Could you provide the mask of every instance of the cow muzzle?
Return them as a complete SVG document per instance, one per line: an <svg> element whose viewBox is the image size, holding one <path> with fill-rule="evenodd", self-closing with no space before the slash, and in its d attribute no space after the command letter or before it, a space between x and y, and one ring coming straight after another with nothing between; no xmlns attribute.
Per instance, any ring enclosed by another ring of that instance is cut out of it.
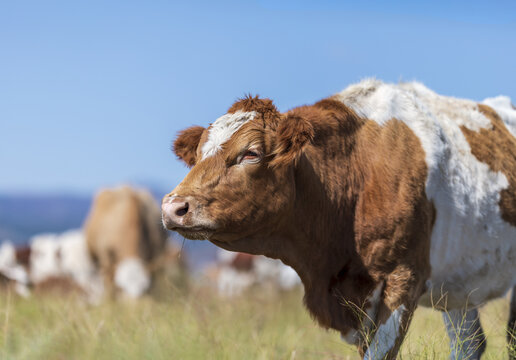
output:
<svg viewBox="0 0 516 360"><path fill-rule="evenodd" d="M191 216L193 201L193 199L189 197L168 196L163 199L162 206L162 219L164 224L167 229L172 230L183 227L187 225L187 219Z"/></svg>
<svg viewBox="0 0 516 360"><path fill-rule="evenodd" d="M174 196L166 196L162 202L162 220L165 227L170 230L176 231L185 237L191 239L205 239L209 238L215 228L212 223L203 220L199 215L199 208L195 199L190 196Z"/></svg>

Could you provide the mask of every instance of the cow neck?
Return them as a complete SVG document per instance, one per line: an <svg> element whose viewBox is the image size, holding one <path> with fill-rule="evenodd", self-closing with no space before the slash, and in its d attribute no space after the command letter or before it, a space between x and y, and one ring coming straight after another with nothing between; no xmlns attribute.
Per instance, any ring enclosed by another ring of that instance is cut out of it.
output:
<svg viewBox="0 0 516 360"><path fill-rule="evenodd" d="M323 326L345 331L351 327L357 327L356 318L343 309L342 297L357 304L361 302L373 284L356 250L355 243L354 215L356 202L360 192L367 169L367 162L363 161L364 155L357 145L365 121L354 116L341 119L346 124L336 123L330 130L324 122L321 131L316 131L316 137L300 159L295 171L296 198L289 224L282 235L283 239L282 254L275 255L295 269L302 279L305 289L305 302L309 310ZM351 278L360 279L362 289L356 289L356 284L350 281Z"/></svg>

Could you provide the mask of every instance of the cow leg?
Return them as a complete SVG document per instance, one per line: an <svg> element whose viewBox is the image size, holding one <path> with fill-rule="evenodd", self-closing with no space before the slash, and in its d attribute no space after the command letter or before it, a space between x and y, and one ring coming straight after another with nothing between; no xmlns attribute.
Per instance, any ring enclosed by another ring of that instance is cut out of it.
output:
<svg viewBox="0 0 516 360"><path fill-rule="evenodd" d="M512 295L510 305L510 313L508 325L508 330L507 339L509 347L509 358L512 360L516 360L516 285L512 291Z"/></svg>
<svg viewBox="0 0 516 360"><path fill-rule="evenodd" d="M395 359L408 329L416 305L410 306L401 305L389 314L386 321L379 326L374 333L374 337L369 344L364 356L364 360L372 360ZM378 310L381 312L385 312L387 308L383 305L383 309Z"/></svg>
<svg viewBox="0 0 516 360"><path fill-rule="evenodd" d="M451 351L450 360L476 360L480 358L485 349L486 345L485 336L482 329L477 308L469 310L462 309L460 310L452 310L447 312L443 312L443 317L448 335L450 339L450 345Z"/></svg>

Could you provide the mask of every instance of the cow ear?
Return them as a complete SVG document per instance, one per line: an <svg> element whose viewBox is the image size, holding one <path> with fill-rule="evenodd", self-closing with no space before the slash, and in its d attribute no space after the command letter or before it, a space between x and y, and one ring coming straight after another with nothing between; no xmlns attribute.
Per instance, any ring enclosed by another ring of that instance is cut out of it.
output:
<svg viewBox="0 0 516 360"><path fill-rule="evenodd" d="M271 166L286 165L293 162L296 163L302 153L304 147L312 141L314 136L314 129L312 124L306 119L298 115L292 114L287 114L279 123L276 132L276 144L275 149L273 152L274 157L271 162Z"/></svg>
<svg viewBox="0 0 516 360"><path fill-rule="evenodd" d="M196 151L202 135L205 129L200 126L193 126L180 132L177 137L173 144L173 150L176 155L179 159L183 160L188 167L193 167L196 162Z"/></svg>

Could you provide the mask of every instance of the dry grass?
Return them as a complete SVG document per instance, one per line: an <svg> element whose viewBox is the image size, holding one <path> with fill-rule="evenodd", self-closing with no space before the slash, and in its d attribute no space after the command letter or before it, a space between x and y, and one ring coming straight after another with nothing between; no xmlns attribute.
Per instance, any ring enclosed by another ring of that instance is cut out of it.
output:
<svg viewBox="0 0 516 360"><path fill-rule="evenodd" d="M221 299L208 289L200 288L174 295L162 296L167 301L157 301L149 298L137 301L107 302L99 306L89 306L73 298L44 297L24 299L7 294L0 295L0 343L2 359L358 359L354 348L341 341L337 333L320 329L309 317L301 302L302 295L301 291L278 295L256 290L238 299ZM417 311L408 336L405 340L400 359L446 359L449 353L448 341L440 315L437 311L422 308ZM482 310L482 322L488 338L488 346L484 359L506 359L505 330L509 302L505 299L494 302Z"/></svg>

